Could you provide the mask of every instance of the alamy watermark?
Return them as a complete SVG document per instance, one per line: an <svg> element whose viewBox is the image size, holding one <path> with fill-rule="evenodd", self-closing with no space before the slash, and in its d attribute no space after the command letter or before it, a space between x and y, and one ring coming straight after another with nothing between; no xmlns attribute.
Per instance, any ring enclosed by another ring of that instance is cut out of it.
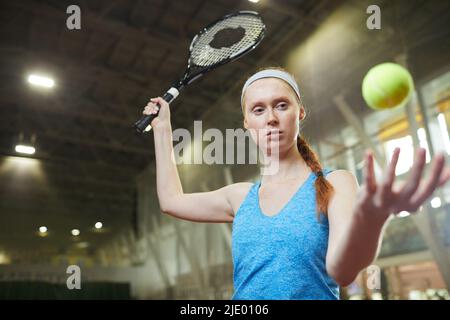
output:
<svg viewBox="0 0 450 320"><path fill-rule="evenodd" d="M193 137L187 129L181 128L175 129L172 134L174 144L173 153L173 159L177 165L204 164L259 164L263 174L268 175L276 174L278 172L280 139L283 133L276 129L251 129L245 130L241 128L235 129L226 129L225 133L216 128L210 128L203 132L202 121L194 121Z"/></svg>
<svg viewBox="0 0 450 320"><path fill-rule="evenodd" d="M381 270L379 266L375 265L370 265L366 270L368 277L367 275L366 284L367 288L371 290L380 290L381 288Z"/></svg>
<svg viewBox="0 0 450 320"><path fill-rule="evenodd" d="M376 30L374 29L380 30L381 28L381 10L379 6L377 5L371 5L367 7L366 13L371 15L367 18L366 25L369 30Z"/></svg>
<svg viewBox="0 0 450 320"><path fill-rule="evenodd" d="M66 20L66 25L69 30L81 30L81 8L77 5L69 5L66 9L66 13L70 15ZM369 30L381 29L381 8L377 5L369 5L366 10L366 13L371 15L366 19L366 25Z"/></svg>
<svg viewBox="0 0 450 320"><path fill-rule="evenodd" d="M66 10L66 13L71 15L66 19L66 25L69 30L80 30L81 28L81 10L79 6L77 5L69 5Z"/></svg>
<svg viewBox="0 0 450 320"><path fill-rule="evenodd" d="M66 272L68 274L72 274L67 278L66 282L67 288L70 290L76 289L80 290L81 288L81 270L79 266L77 265L71 265L67 267Z"/></svg>

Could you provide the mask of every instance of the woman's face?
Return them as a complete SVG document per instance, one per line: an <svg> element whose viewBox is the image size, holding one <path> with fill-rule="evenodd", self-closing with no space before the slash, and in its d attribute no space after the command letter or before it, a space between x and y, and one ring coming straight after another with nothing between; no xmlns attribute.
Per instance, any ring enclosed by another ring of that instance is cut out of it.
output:
<svg viewBox="0 0 450 320"><path fill-rule="evenodd" d="M252 138L262 151L268 154L275 153L281 153L289 150L296 141L299 131L299 121L304 119L304 108L299 105L296 95L292 88L282 80L275 78L264 78L256 81L249 85L245 92L243 103L244 103L244 127L250 131Z"/></svg>

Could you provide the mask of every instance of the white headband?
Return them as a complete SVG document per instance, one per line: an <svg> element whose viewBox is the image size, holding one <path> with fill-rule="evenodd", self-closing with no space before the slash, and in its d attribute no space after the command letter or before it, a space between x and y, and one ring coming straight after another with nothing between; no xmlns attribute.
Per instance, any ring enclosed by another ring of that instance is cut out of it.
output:
<svg viewBox="0 0 450 320"><path fill-rule="evenodd" d="M267 69L258 72L251 76L245 83L242 90L241 99L241 104L243 107L243 99L245 91L249 85L258 80L264 78L277 78L283 80L290 85L295 92L300 101L301 100L298 86L294 78L287 72L275 69Z"/></svg>

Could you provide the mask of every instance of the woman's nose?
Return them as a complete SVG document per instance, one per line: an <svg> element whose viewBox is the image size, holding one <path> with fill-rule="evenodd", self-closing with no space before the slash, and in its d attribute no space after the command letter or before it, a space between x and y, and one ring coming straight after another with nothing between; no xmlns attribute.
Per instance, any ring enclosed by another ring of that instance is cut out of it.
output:
<svg viewBox="0 0 450 320"><path fill-rule="evenodd" d="M268 116L267 120L268 124L278 123L278 119L273 109L270 108L268 111Z"/></svg>

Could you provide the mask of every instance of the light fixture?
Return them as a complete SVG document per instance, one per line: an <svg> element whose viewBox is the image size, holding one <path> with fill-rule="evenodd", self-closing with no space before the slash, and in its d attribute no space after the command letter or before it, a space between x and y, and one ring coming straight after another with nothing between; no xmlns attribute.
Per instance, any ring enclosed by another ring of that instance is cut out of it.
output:
<svg viewBox="0 0 450 320"><path fill-rule="evenodd" d="M443 113L440 113L437 118L441 132L442 136L441 136L443 140L446 152L450 155L450 141L448 128L446 123L445 116Z"/></svg>
<svg viewBox="0 0 450 320"><path fill-rule="evenodd" d="M89 243L87 242L80 242L75 245L77 248L83 249L88 247L89 245Z"/></svg>
<svg viewBox="0 0 450 320"><path fill-rule="evenodd" d="M258 3L260 1L258 0L247 0L250 2L254 3Z"/></svg>
<svg viewBox="0 0 450 320"><path fill-rule="evenodd" d="M26 145L16 145L15 150L16 152L24 154L34 154L35 152L36 151L34 147Z"/></svg>
<svg viewBox="0 0 450 320"><path fill-rule="evenodd" d="M28 81L29 83L34 85L43 87L50 88L54 86L54 80L48 77L32 74L30 76L29 74Z"/></svg>
<svg viewBox="0 0 450 320"><path fill-rule="evenodd" d="M441 205L441 199L439 197L435 197L431 200L431 204L432 208L439 208Z"/></svg>
<svg viewBox="0 0 450 320"><path fill-rule="evenodd" d="M80 230L76 229L73 229L71 232L72 235L74 236L78 236L80 234Z"/></svg>
<svg viewBox="0 0 450 320"><path fill-rule="evenodd" d="M38 234L37 232L38 236L43 237L47 237L48 235L48 228L45 226L40 226L38 230L39 230Z"/></svg>
<svg viewBox="0 0 450 320"><path fill-rule="evenodd" d="M397 216L400 218L406 217L410 215L410 213L406 211L401 211Z"/></svg>
<svg viewBox="0 0 450 320"><path fill-rule="evenodd" d="M96 222L95 225L96 230L97 229L101 229L103 225L102 222Z"/></svg>
<svg viewBox="0 0 450 320"><path fill-rule="evenodd" d="M11 259L6 252L4 252L0 251L0 265L6 265L11 263Z"/></svg>

